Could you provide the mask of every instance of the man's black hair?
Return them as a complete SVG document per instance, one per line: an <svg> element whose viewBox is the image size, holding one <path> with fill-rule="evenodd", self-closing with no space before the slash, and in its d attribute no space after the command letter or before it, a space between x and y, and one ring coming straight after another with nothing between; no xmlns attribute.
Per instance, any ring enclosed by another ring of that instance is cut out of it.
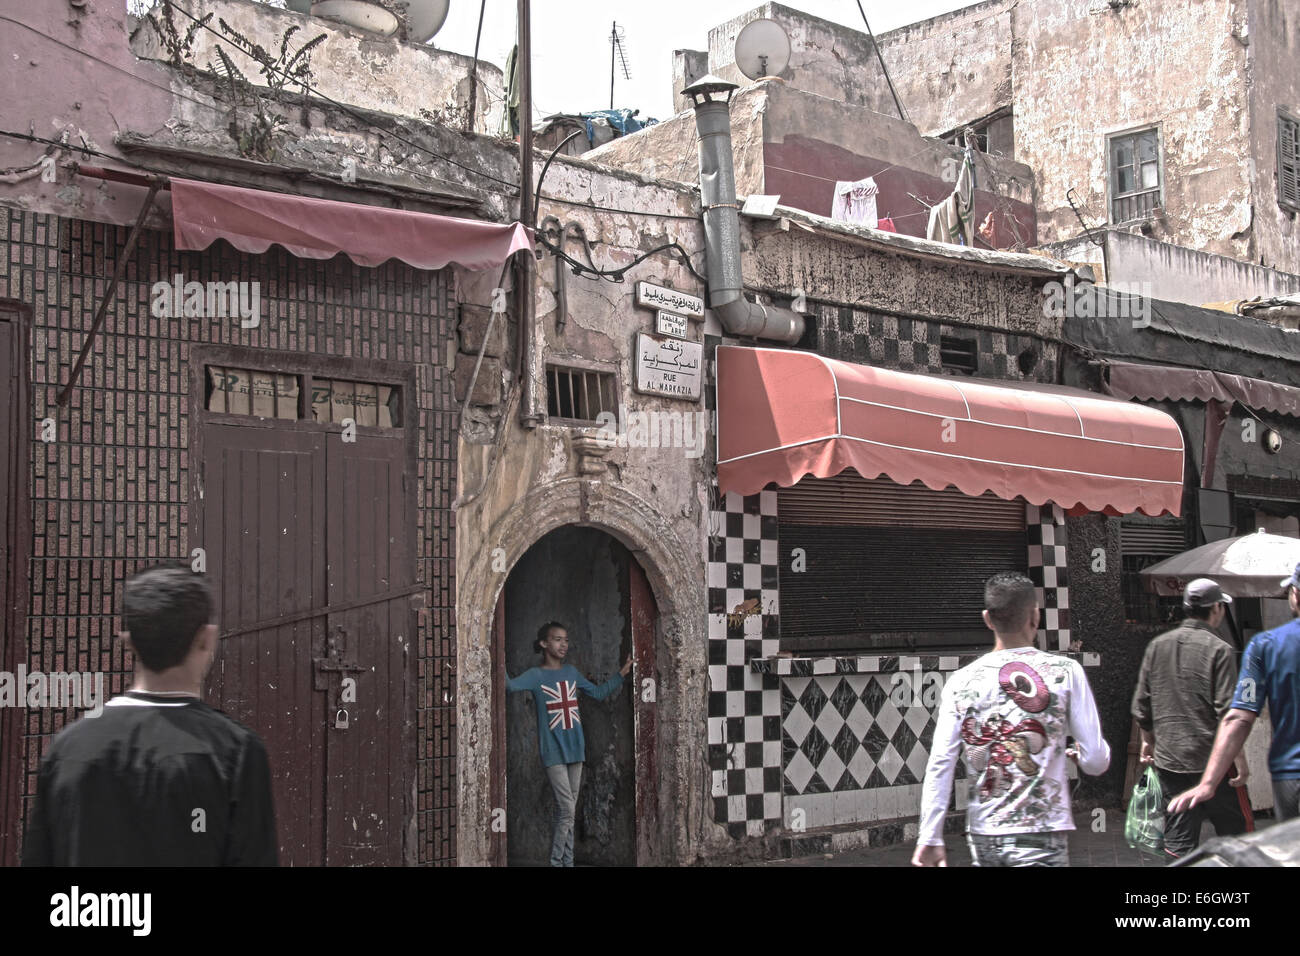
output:
<svg viewBox="0 0 1300 956"><path fill-rule="evenodd" d="M1216 604L1203 607L1195 607L1184 605L1184 610L1186 617L1193 618L1207 622Z"/></svg>
<svg viewBox="0 0 1300 956"><path fill-rule="evenodd" d="M557 621L548 621L539 628L536 641L533 646L535 651L542 653L542 644L549 636L549 632L554 628L558 628L567 632L567 628L561 623Z"/></svg>
<svg viewBox="0 0 1300 956"><path fill-rule="evenodd" d="M984 604L996 631L1003 633L1010 633L1022 628L1037 605L1035 586L1027 576L1018 572L1001 572L990 577L985 584Z"/></svg>
<svg viewBox="0 0 1300 956"><path fill-rule="evenodd" d="M124 585L123 618L137 657L145 668L154 672L161 672L180 664L188 655L199 629L213 621L213 596L204 575L192 572L185 564L163 564L144 569L131 576Z"/></svg>

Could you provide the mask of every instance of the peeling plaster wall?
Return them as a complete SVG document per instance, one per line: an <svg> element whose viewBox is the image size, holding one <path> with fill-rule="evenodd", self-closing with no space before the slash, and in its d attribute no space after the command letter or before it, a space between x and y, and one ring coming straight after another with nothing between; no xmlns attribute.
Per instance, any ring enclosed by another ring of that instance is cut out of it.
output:
<svg viewBox="0 0 1300 956"><path fill-rule="evenodd" d="M1079 226L1065 195L1074 186L1092 223L1109 219L1107 134L1159 123L1165 214L1154 222L1154 237L1196 249L1242 258L1251 258L1249 180L1243 157L1249 156L1249 118L1245 100L1246 49L1232 34L1244 25L1245 0L1204 0L1193 5L1155 2L1097 11L1089 0L1059 0L1053 3L1020 4L1013 10L1016 156L1036 169L1040 184L1040 240L1047 242L1077 235ZM1086 89L1087 109L1082 115L1074 108Z"/></svg>
<svg viewBox="0 0 1300 956"><path fill-rule="evenodd" d="M1017 0L990 0L954 12L895 29L879 36L883 58L909 119L926 135L940 135L1012 103L1012 50L1011 13ZM877 107L881 112L892 111L892 99L886 107Z"/></svg>
<svg viewBox="0 0 1300 956"><path fill-rule="evenodd" d="M396 117L401 104L378 104L358 119L315 99L304 109L298 96L270 108L284 119L274 163L255 163L240 154L229 130L233 111L210 75L187 76L159 62L132 55L124 9L89 6L80 11L61 3L29 4L0 34L0 54L7 65L6 127L58 140L62 135L128 163L144 163L156 169L320 197L356 201L358 189L370 188L411 208L448 212L433 194L452 196L459 214L495 219L512 217L513 191L474 173L479 170L505 182L517 181L517 162L511 144ZM41 182L39 169L0 178L0 204L79 219L132 225L138 214L145 189L73 176L70 166L81 156L58 150L56 183ZM299 15L237 0L215 3L222 15L246 15L255 40L268 47L284 30L279 18ZM25 167L39 159L45 147L0 138L0 167ZM389 128L401 123L406 137L441 155L456 159L460 166L406 147L374 127ZM356 161L356 187L340 183L344 159ZM148 228L168 228L168 215L160 210L147 221ZM324 87L327 71L318 64L317 75ZM165 211L168 193L162 193L158 205ZM93 158L90 163L114 165L111 160ZM160 149L184 152L165 155Z"/></svg>
<svg viewBox="0 0 1300 956"><path fill-rule="evenodd" d="M217 34L202 28L194 35L192 64L205 70L218 61L216 50L219 43L252 84L266 86L258 63L226 41L218 20L223 19L234 29L278 56L282 36L291 26L299 29L288 42L291 52L322 33L328 38L311 54L313 84L323 96L357 107L412 117L420 116L420 110L468 109L472 57L424 45L383 38L332 21L246 0L174 0L177 6L198 17L214 12L210 25ZM501 69L480 59L478 66L478 90L474 132L493 134L500 128L504 83ZM132 50L143 59L165 59L166 54L149 24L142 19L132 37ZM176 21L182 28L191 23L184 15L176 15Z"/></svg>
<svg viewBox="0 0 1300 956"><path fill-rule="evenodd" d="M1251 118L1250 155L1255 158L1252 194L1254 213L1252 258L1261 264L1295 273L1300 271L1300 213L1282 207L1278 201L1277 160L1278 108L1283 107L1293 118L1300 118L1300 9L1293 0L1249 0L1249 107Z"/></svg>

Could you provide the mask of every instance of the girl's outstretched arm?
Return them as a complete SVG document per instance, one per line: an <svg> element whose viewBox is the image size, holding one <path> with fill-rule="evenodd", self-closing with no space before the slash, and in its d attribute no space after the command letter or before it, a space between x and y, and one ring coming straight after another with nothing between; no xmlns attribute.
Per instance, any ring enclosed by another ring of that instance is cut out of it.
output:
<svg viewBox="0 0 1300 956"><path fill-rule="evenodd" d="M607 681L600 685L595 685L584 676L579 673L577 682L578 688L596 700L603 700L617 692L624 682L630 660L624 665L624 669L610 677Z"/></svg>

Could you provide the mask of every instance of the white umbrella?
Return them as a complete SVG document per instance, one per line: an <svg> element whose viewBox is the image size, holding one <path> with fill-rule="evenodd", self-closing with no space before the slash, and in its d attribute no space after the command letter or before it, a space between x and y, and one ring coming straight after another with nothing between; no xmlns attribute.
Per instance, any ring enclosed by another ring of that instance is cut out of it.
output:
<svg viewBox="0 0 1300 956"><path fill-rule="evenodd" d="M1139 573L1148 587L1163 596L1181 596L1186 583L1197 578L1211 578L1231 597L1251 597L1274 598L1282 596L1281 581L1288 577L1300 561L1300 539L1271 534L1261 529L1256 533L1213 542L1176 555L1148 567Z"/></svg>

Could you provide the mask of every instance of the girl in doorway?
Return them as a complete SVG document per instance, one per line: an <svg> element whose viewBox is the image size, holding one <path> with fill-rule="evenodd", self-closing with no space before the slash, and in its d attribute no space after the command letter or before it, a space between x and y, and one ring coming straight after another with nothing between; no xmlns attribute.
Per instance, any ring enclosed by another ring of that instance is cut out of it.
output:
<svg viewBox="0 0 1300 956"><path fill-rule="evenodd" d="M618 673L600 686L594 685L566 661L568 646L567 629L553 620L543 625L533 646L543 657L542 665L528 670L516 678L505 677L507 691L531 691L537 707L540 755L555 796L556 806L550 864L555 867L573 867L575 809L585 757L585 742L578 709L577 694L579 690L596 700L604 700L619 690L632 665L630 656Z"/></svg>

